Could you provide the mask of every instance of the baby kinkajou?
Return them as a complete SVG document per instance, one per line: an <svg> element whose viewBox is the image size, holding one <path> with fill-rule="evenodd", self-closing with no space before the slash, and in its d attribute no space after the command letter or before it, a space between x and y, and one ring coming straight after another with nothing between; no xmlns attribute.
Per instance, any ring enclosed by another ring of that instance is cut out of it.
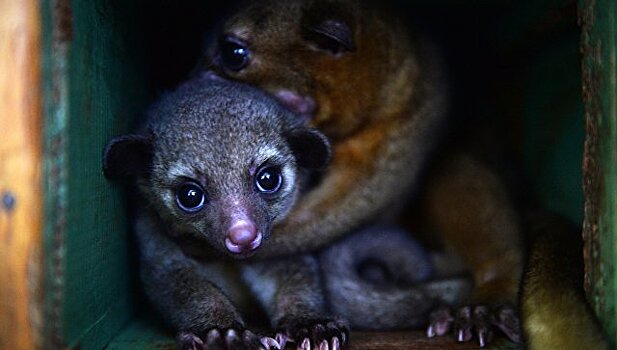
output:
<svg viewBox="0 0 617 350"><path fill-rule="evenodd" d="M459 277L430 282L434 264L420 246L397 230L372 228L355 234L355 239L337 243L320 255L300 254L273 259L254 261L249 256L271 243L271 227L287 215L306 187L308 176L321 170L330 158L330 144L322 134L305 126L268 96L248 86L221 79L209 72L192 79L161 98L149 111L144 124L136 134L121 136L111 141L105 150L104 171L108 178L135 177L139 193L134 199L137 215L135 227L140 250L141 276L146 294L157 309L178 332L178 346L182 349L247 349L284 347L287 341L294 341L299 349L320 348L338 349L346 346L349 339L347 323L336 314L351 318L353 326L363 327L368 321L373 328L385 329L393 325L411 325L426 320L429 306L455 303L463 298L470 289L469 281ZM241 313L249 311L251 294L261 303L272 325L278 332L274 338L260 337L246 329ZM370 285L372 301L356 292L359 298L351 299L346 297L350 291L366 291ZM363 315L357 312L357 305L380 310ZM388 300L378 297L378 289L389 296ZM239 287L240 276L245 283ZM405 314L396 313L403 307Z"/></svg>
<svg viewBox="0 0 617 350"><path fill-rule="evenodd" d="M253 88L221 79L207 73L192 79L161 98L148 112L146 121L136 134L118 137L109 143L104 153L104 171L108 178L135 177L139 190L133 201L137 211L135 229L140 250L141 277L147 296L162 315L178 332L178 347L185 349L256 349L262 347L278 347L282 341L290 337L304 347L324 343L335 349L345 345L348 338L346 324L325 313L322 287L316 257L301 255L260 263L236 262L250 256L268 242L272 226L286 217L300 193L310 172L324 168L330 157L330 144L322 134L301 124L274 100ZM247 329L237 305L242 304L242 291L234 287L230 273L235 268L241 271L265 309L273 326L281 331L277 340L259 337Z"/></svg>
<svg viewBox="0 0 617 350"><path fill-rule="evenodd" d="M420 204L425 218L446 246L461 256L473 275L474 289L466 304L451 315L451 310L437 309L428 328L429 335L441 335L453 330L460 341L468 341L475 336L483 346L492 336L494 329L500 329L513 340L520 341L518 321L514 308L523 265L520 229L516 214L502 182L489 168L469 155L455 153L438 160L429 159L445 118L446 98L443 68L435 51L397 19L368 1L337 0L248 1L222 25L220 34L207 51L206 66L229 78L256 85L268 92L295 113L297 117L322 131L332 140L333 161L320 182L300 199L287 218L276 225L270 244L259 252L257 256L268 257L307 251L322 247L364 224L395 215L401 204L412 201ZM427 181L420 184L420 174L428 168Z"/></svg>

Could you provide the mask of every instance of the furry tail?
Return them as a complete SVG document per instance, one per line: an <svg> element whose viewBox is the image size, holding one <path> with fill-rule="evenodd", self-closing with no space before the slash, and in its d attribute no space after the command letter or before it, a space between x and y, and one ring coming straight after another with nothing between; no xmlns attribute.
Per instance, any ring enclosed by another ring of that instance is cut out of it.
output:
<svg viewBox="0 0 617 350"><path fill-rule="evenodd" d="M459 303L471 293L472 281L465 277L435 279L437 271L429 253L424 250L407 232L389 227L369 227L327 248L320 256L328 299L332 312L348 320L353 328L375 330L425 327L429 312L439 305L451 305Z"/></svg>
<svg viewBox="0 0 617 350"><path fill-rule="evenodd" d="M540 214L531 219L531 229L534 239L522 285L521 306L524 332L529 349L605 349L609 348L596 319L586 301L583 286L582 238L580 230L562 218L548 214Z"/></svg>

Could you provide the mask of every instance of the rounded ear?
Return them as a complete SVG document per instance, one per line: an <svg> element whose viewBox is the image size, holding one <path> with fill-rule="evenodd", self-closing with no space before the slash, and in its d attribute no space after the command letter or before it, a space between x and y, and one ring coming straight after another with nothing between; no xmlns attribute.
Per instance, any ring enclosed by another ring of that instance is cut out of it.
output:
<svg viewBox="0 0 617 350"><path fill-rule="evenodd" d="M313 129L295 129L287 135L287 140L299 166L307 169L318 170L325 168L328 164L331 158L331 146L329 141L325 135L318 131Z"/></svg>
<svg viewBox="0 0 617 350"><path fill-rule="evenodd" d="M356 44L354 38L354 24L353 17L347 8L341 4L318 2L313 7L308 9L301 20L302 26L302 33L305 40L313 45L317 48L335 55L347 52L352 52L356 50Z"/></svg>
<svg viewBox="0 0 617 350"><path fill-rule="evenodd" d="M333 18L329 19L325 19L304 29L304 39L314 44L317 48L331 53L335 55L344 52L352 52L356 50L353 34L349 26L342 20Z"/></svg>
<svg viewBox="0 0 617 350"><path fill-rule="evenodd" d="M104 151L103 160L103 171L105 176L109 179L116 179L129 176L146 176L150 173L152 164L152 145L150 141L147 137L138 135L125 135L116 138L109 142Z"/></svg>

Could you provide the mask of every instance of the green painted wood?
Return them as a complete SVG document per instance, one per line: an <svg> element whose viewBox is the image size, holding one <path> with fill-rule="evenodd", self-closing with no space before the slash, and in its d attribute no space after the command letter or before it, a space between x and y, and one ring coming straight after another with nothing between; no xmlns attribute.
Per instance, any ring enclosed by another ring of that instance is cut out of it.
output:
<svg viewBox="0 0 617 350"><path fill-rule="evenodd" d="M46 147L45 180L45 257L48 262L46 288L49 341L56 347L91 349L102 349L132 315L132 277L130 265L130 252L126 215L121 188L106 181L101 172L102 148L111 137L128 131L133 121L142 111L145 106L148 88L143 72L139 38L138 9L135 2L84 1L46 0L43 7L44 28L48 29L44 39L45 109L45 143Z"/></svg>
<svg viewBox="0 0 617 350"><path fill-rule="evenodd" d="M134 320L123 329L118 336L114 338L112 342L108 345L107 350L118 350L131 349L135 350L160 349L175 349L175 343L173 335L170 331L165 329L155 317L142 315Z"/></svg>
<svg viewBox="0 0 617 350"><path fill-rule="evenodd" d="M617 346L617 276L615 268L617 264L617 178L617 77L616 63L617 25L616 19L617 4L612 0L580 0L579 5L582 28L581 49L583 56L583 96L585 104L585 115L586 131L584 168L585 216L583 237L585 242L586 276L586 289L589 299L602 323L612 345Z"/></svg>
<svg viewBox="0 0 617 350"><path fill-rule="evenodd" d="M66 156L67 151L68 95L67 52L69 35L59 25L62 16L55 2L47 0L41 4L42 36L43 113L44 161L43 168L44 188L44 225L43 236L45 276L44 287L45 318L44 331L45 348L60 348L64 346L62 327L62 319L64 268L64 246L65 229L67 166Z"/></svg>

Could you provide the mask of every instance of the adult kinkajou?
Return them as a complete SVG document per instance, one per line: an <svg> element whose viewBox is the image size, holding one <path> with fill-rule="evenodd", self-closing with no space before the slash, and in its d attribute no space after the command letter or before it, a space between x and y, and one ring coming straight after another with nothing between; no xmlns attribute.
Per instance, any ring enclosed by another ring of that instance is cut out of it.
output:
<svg viewBox="0 0 617 350"><path fill-rule="evenodd" d="M361 226L395 214L401 203L413 201L422 212L423 225L435 232L446 247L460 255L472 275L474 288L466 302L457 310L438 309L428 327L429 336L441 335L452 330L460 342L476 338L484 346L498 328L512 340L521 341L516 309L518 289L524 263L521 230L518 217L503 181L487 166L468 154L453 149L440 159L431 159L441 129L446 124L447 86L439 55L400 19L375 5L375 1L331 0L248 1L223 23L218 36L207 49L204 69L211 69L228 78L253 84L268 92L304 120L323 132L331 139L333 160L319 184L304 195L285 219L275 225L273 239L258 255L272 257L322 248Z"/></svg>

